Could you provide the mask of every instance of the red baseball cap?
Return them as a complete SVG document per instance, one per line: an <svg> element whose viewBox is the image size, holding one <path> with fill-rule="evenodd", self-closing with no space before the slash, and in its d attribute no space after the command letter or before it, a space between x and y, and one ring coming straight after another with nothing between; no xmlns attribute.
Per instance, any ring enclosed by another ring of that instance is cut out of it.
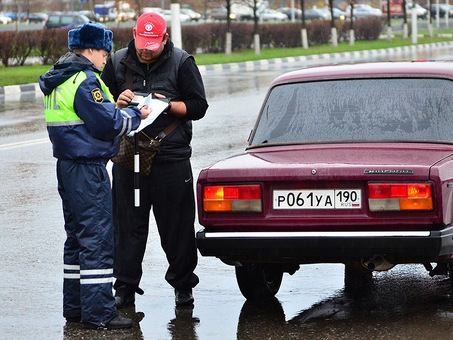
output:
<svg viewBox="0 0 453 340"><path fill-rule="evenodd" d="M135 28L136 32L135 39L137 49L146 49L154 51L158 49L162 42L163 38L167 31L167 26L165 21L159 14L152 12L142 14L138 19Z"/></svg>

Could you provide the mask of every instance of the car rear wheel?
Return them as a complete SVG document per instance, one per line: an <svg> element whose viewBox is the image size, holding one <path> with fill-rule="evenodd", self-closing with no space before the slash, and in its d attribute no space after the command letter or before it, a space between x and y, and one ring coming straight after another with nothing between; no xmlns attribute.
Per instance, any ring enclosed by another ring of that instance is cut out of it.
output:
<svg viewBox="0 0 453 340"><path fill-rule="evenodd" d="M448 265L448 270L450 285L452 292L453 290L453 262L449 262Z"/></svg>
<svg viewBox="0 0 453 340"><path fill-rule="evenodd" d="M345 291L349 293L358 293L366 291L372 286L372 272L361 267L360 264L349 265L345 265L344 286Z"/></svg>
<svg viewBox="0 0 453 340"><path fill-rule="evenodd" d="M235 269L237 281L240 291L247 300L253 301L257 301L274 297L280 287L282 281L283 271L279 266L262 264L244 264L241 266L236 266Z"/></svg>

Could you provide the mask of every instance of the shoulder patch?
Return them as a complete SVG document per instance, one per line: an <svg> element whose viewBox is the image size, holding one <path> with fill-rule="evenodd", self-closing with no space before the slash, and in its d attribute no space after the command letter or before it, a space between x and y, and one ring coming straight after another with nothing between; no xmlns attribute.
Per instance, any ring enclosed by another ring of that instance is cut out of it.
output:
<svg viewBox="0 0 453 340"><path fill-rule="evenodd" d="M91 92L93 96L94 101L99 103L104 101L101 90L98 88L94 89Z"/></svg>

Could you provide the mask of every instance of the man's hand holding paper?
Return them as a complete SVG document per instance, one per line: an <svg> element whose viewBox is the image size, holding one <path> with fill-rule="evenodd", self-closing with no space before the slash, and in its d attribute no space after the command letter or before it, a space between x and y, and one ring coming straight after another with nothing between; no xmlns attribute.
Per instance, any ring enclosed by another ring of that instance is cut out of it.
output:
<svg viewBox="0 0 453 340"><path fill-rule="evenodd" d="M147 118L142 120L140 126L136 131L140 131L146 127L154 122L155 120L169 105L168 103L162 100L152 98L152 94L150 94L146 97L141 99L137 106L140 110L145 106L152 110L151 111Z"/></svg>

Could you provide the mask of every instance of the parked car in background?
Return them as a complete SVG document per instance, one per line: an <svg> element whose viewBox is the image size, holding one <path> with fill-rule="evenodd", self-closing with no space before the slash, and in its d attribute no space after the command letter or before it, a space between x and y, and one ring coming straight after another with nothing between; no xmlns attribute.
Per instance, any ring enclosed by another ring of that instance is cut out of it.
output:
<svg viewBox="0 0 453 340"><path fill-rule="evenodd" d="M305 19L308 20L317 20L315 19L324 20L330 20L330 13L326 13L326 12L319 9L313 8L311 9L309 9L305 10Z"/></svg>
<svg viewBox="0 0 453 340"><path fill-rule="evenodd" d="M40 12L35 12L37 13L31 13L28 15L25 14L23 18L23 20L25 20L31 23L44 23L48 18L48 14Z"/></svg>
<svg viewBox="0 0 453 340"><path fill-rule="evenodd" d="M84 11L79 11L78 13L83 15L87 17L91 22L99 22L101 17L101 15L92 11L86 10L82 10Z"/></svg>
<svg viewBox="0 0 453 340"><path fill-rule="evenodd" d="M61 14L51 14L49 15L44 27L47 28L72 28L81 26L85 23L90 22L90 21L85 15L77 13L65 13Z"/></svg>
<svg viewBox="0 0 453 340"><path fill-rule="evenodd" d="M278 11L286 15L288 19L291 19L293 14L291 13L294 13L294 18L300 20L302 16L302 10L298 8L282 7L284 8L279 8Z"/></svg>
<svg viewBox="0 0 453 340"><path fill-rule="evenodd" d="M318 8L314 8L310 9L305 9L305 19L308 20L313 20L317 19L324 20L329 20L330 18L330 12L328 13ZM291 17L292 9L287 7L285 8L280 8L279 11L287 15L290 20ZM294 11L295 19L300 20L302 19L302 10L298 9L295 8Z"/></svg>
<svg viewBox="0 0 453 340"><path fill-rule="evenodd" d="M239 288L246 299L259 301L272 297L278 292L284 273L294 273L301 265L313 263L345 263L345 290L369 289L374 271L386 271L399 264L423 264L431 276L438 274L449 275L453 283L453 129L453 64L429 62L389 62L320 67L290 72L275 79L271 84L251 134L245 152L219 161L200 171L197 183L198 219L203 228L196 235L198 249L203 256L213 256L234 267Z"/></svg>
<svg viewBox="0 0 453 340"><path fill-rule="evenodd" d="M164 18L164 20L168 23L166 24L171 24L171 10L167 10L157 7L146 7L144 8L143 9L143 13L152 12L157 13ZM189 15L185 14L181 11L180 12L180 20L182 23L189 22L191 21L191 17Z"/></svg>
<svg viewBox="0 0 453 340"><path fill-rule="evenodd" d="M432 18L436 18L437 16L437 12L439 12L439 16L440 18L444 18L447 12L449 17L453 17L453 7L450 5L442 4L436 5L438 4L431 4L431 14Z"/></svg>
<svg viewBox="0 0 453 340"><path fill-rule="evenodd" d="M189 16L192 22L193 21L199 21L201 18L201 14L191 9L186 8L182 8L181 10L181 14L182 13Z"/></svg>
<svg viewBox="0 0 453 340"><path fill-rule="evenodd" d="M428 15L428 10L417 3L416 2L415 6L412 4L414 3L410 3L406 5L407 11L406 9L407 16L411 16L412 10L414 8L416 12L417 18L423 19L427 19Z"/></svg>
<svg viewBox="0 0 453 340"><path fill-rule="evenodd" d="M346 12L342 11L339 9L335 7L333 9L334 20L346 20L349 16ZM329 21L331 19L331 15L330 8L326 7L322 8L320 8L318 9L327 15Z"/></svg>
<svg viewBox="0 0 453 340"><path fill-rule="evenodd" d="M8 17L13 21L17 20L16 19L16 13L12 12L0 12L0 15L4 17ZM21 15L22 14L19 14L19 19Z"/></svg>
<svg viewBox="0 0 453 340"><path fill-rule="evenodd" d="M264 21L284 21L288 19L287 15L284 14L278 11L271 9L267 8L262 10L258 13L258 16L259 20Z"/></svg>
<svg viewBox="0 0 453 340"><path fill-rule="evenodd" d="M209 19L216 21L220 21L227 20L227 9L223 7L219 7L221 8L216 8L211 10L208 16ZM232 20L236 20L238 19L235 13L230 13L230 19Z"/></svg>
<svg viewBox="0 0 453 340"><path fill-rule="evenodd" d="M171 10L162 10L159 14L162 16L167 23L167 24L171 24ZM191 20L190 16L180 12L180 19L181 23L183 23L190 22Z"/></svg>
<svg viewBox="0 0 453 340"><path fill-rule="evenodd" d="M358 20L363 19L376 18L381 19L383 18L383 14L382 10L370 6L366 4L355 4L353 8L353 13L354 17ZM347 13L351 13L351 10L349 5L347 9L345 12Z"/></svg>
<svg viewBox="0 0 453 340"><path fill-rule="evenodd" d="M11 17L1 14L0 15L0 23L5 25L12 22L13 21Z"/></svg>
<svg viewBox="0 0 453 340"><path fill-rule="evenodd" d="M390 7L390 12L391 18L403 18L404 14L402 2L391 2ZM418 18L422 19L426 19L428 15L428 9L424 8L417 3L415 5L416 14ZM407 17L411 17L412 9L414 6L412 2L406 4L406 13ZM382 8L383 16L387 18L387 4L384 0L384 2L382 2Z"/></svg>

